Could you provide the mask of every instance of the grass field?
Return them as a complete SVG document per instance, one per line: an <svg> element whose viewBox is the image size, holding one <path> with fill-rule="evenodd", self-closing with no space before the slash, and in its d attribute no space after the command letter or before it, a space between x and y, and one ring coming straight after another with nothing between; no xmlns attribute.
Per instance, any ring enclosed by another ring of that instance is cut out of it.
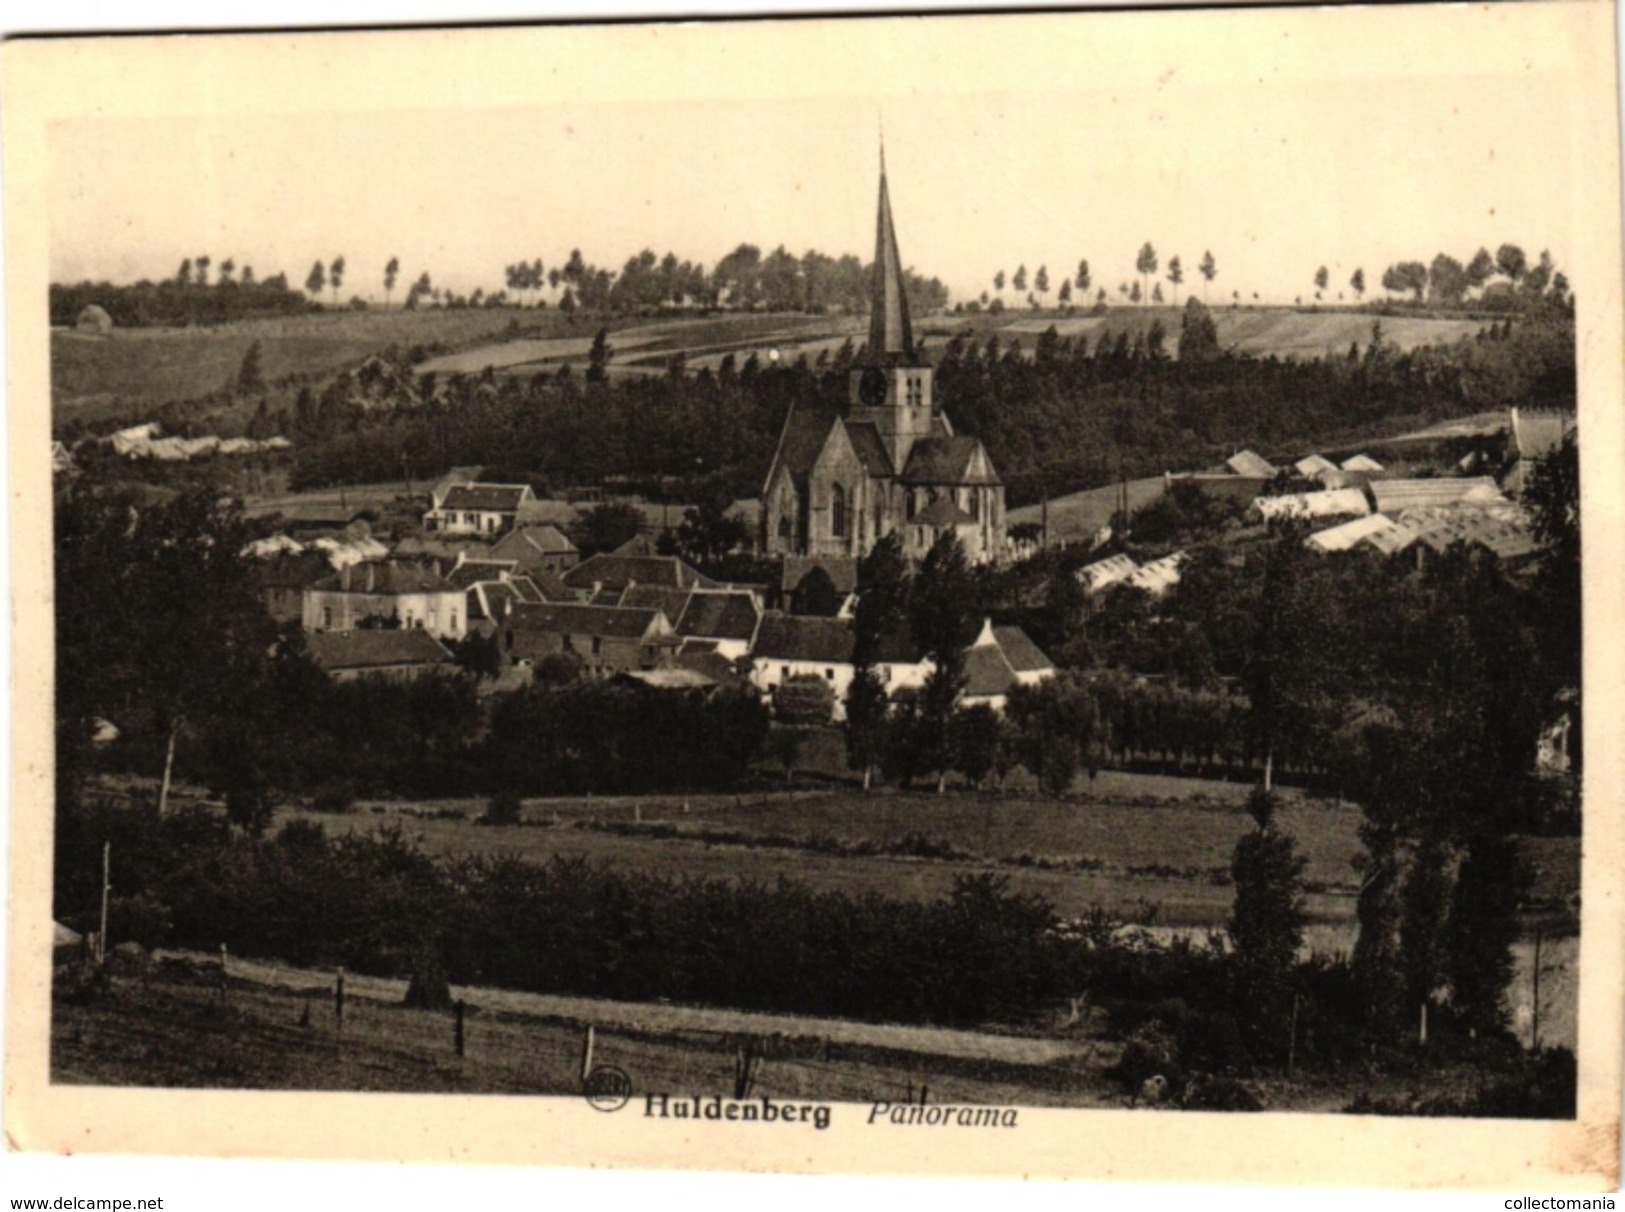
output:
<svg viewBox="0 0 1625 1212"><path fill-rule="evenodd" d="M609 327L618 352L611 369L622 375L656 373L680 350L693 368L716 367L729 352L741 362L753 352L763 359L775 348L786 361L836 348L849 337L861 343L867 324L862 316L804 316L784 314L728 314L655 321L568 316L557 310L492 309L339 311L196 328L119 330L109 337L89 337L61 329L51 332L53 418L59 423L75 417L93 420L217 392L232 383L252 343L260 342L264 378L272 383L298 373L319 380L389 346L443 344L455 351L425 363L424 369L477 373L488 366L528 375L565 362L583 364L594 331ZM1306 356L1345 353L1350 341L1369 342L1372 316L1349 312L1298 312L1287 309L1231 310L1215 309L1221 343L1249 353ZM1174 308L1122 308L1098 317L1010 311L997 316L923 316L917 328L938 352L949 334L959 331L980 342L996 331L1005 342L1018 337L1030 356L1038 335L1053 323L1062 334L1083 334L1093 342L1101 332L1142 331L1159 318L1175 340L1179 316ZM1405 348L1477 332L1480 321L1388 316L1382 320L1385 338Z"/></svg>
<svg viewBox="0 0 1625 1212"><path fill-rule="evenodd" d="M1016 889L1044 895L1066 917L1080 916L1098 904L1126 917L1142 916L1154 904L1157 921L1179 926L1214 927L1228 919L1233 893L1227 872L1235 840L1252 825L1242 803L1247 788L1232 784L1104 772L1088 795L1066 800L953 791L946 794L848 791L774 796L528 801L523 828L488 828L474 823L484 804L473 800L412 804L368 804L352 815L335 817L286 809L288 816L318 820L331 832L368 831L393 822L435 853L511 853L542 861L555 855L579 855L622 867L715 878L799 879L817 888L927 899L949 892L956 876L984 869L1007 874ZM1314 920L1334 925L1351 920L1358 811L1349 806L1289 796L1282 820L1308 859L1309 909ZM924 839L940 857L918 858L908 835Z"/></svg>

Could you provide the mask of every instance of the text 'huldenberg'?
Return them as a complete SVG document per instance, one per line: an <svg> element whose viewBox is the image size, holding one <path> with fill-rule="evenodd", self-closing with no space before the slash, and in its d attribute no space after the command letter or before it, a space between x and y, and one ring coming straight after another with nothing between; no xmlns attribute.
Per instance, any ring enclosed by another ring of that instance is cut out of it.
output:
<svg viewBox="0 0 1625 1212"><path fill-rule="evenodd" d="M708 1121L751 1122L778 1124L809 1124L818 1130L828 1129L832 1110L828 1104L776 1102L768 1097L747 1100L727 1099L722 1097L674 1096L667 1094L648 1094L646 1098L645 1117Z"/></svg>

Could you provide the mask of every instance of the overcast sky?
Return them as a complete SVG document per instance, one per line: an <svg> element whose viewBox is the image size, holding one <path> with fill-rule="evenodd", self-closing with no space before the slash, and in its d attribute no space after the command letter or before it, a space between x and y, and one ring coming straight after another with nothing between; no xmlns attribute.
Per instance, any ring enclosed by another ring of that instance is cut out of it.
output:
<svg viewBox="0 0 1625 1212"><path fill-rule="evenodd" d="M119 71L88 71L81 113L52 127L49 181L52 279L168 277L183 258L204 253L302 284L313 260L346 256L345 295L382 296L382 264L398 254L406 281L427 269L438 286L501 288L503 266L520 258L560 264L572 248L612 269L644 247L710 263L739 243L871 255L879 128L884 125L893 208L905 261L967 298L989 288L994 271L1047 264L1055 284L1087 257L1097 286L1131 281L1140 244L1183 257L1189 292L1204 250L1218 260L1214 298L1311 296L1314 269L1329 266L1333 297L1362 266L1374 290L1386 264L1513 241L1567 265L1572 246L1572 103L1557 5L1471 8L917 19L604 29L214 40L125 45Z"/></svg>

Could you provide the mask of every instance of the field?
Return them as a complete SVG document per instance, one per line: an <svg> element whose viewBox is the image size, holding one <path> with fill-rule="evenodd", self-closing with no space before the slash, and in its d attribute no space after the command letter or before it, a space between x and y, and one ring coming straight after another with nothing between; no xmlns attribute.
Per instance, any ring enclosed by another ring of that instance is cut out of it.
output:
<svg viewBox="0 0 1625 1212"><path fill-rule="evenodd" d="M730 352L741 362L754 353L765 362L774 350L786 361L832 351L849 338L861 344L867 325L862 316L805 316L790 314L725 314L654 321L569 316L556 310L491 309L333 312L195 328L119 330L107 337L91 337L60 329L51 333L53 420L58 424L77 417L91 421L219 392L232 383L250 345L260 342L264 378L273 384L295 374L316 382L392 345L404 348L440 343L452 351L424 362L422 370L476 374L488 366L506 373L529 375L565 364L584 365L594 331L609 327L616 352L609 369L620 375L661 374L674 354L682 351L692 369L716 368ZM1288 309L1220 310L1214 312L1221 342L1249 353L1306 356L1345 353L1350 341L1369 342L1372 316L1353 312L1299 312ZM1010 311L997 316L934 315L921 318L916 327L928 347L938 352L955 331L981 342L996 331L1004 343L1019 338L1030 357L1038 335L1053 324L1062 335L1084 334L1093 342L1104 331L1143 331L1159 318L1169 333L1172 354L1180 318L1173 308L1117 308L1100 317ZM1406 348L1478 332L1479 320L1383 317L1384 338Z"/></svg>

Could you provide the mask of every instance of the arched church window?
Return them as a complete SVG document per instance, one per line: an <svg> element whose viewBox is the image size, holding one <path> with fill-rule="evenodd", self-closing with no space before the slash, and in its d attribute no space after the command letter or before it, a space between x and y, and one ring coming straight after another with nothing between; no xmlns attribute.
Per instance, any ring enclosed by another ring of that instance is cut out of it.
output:
<svg viewBox="0 0 1625 1212"><path fill-rule="evenodd" d="M792 535L792 525L788 515L781 515L777 529L778 537L782 539L789 539Z"/></svg>
<svg viewBox="0 0 1625 1212"><path fill-rule="evenodd" d="M831 522L831 534L835 537L847 537L847 506L845 489L840 485L835 483L832 487Z"/></svg>

